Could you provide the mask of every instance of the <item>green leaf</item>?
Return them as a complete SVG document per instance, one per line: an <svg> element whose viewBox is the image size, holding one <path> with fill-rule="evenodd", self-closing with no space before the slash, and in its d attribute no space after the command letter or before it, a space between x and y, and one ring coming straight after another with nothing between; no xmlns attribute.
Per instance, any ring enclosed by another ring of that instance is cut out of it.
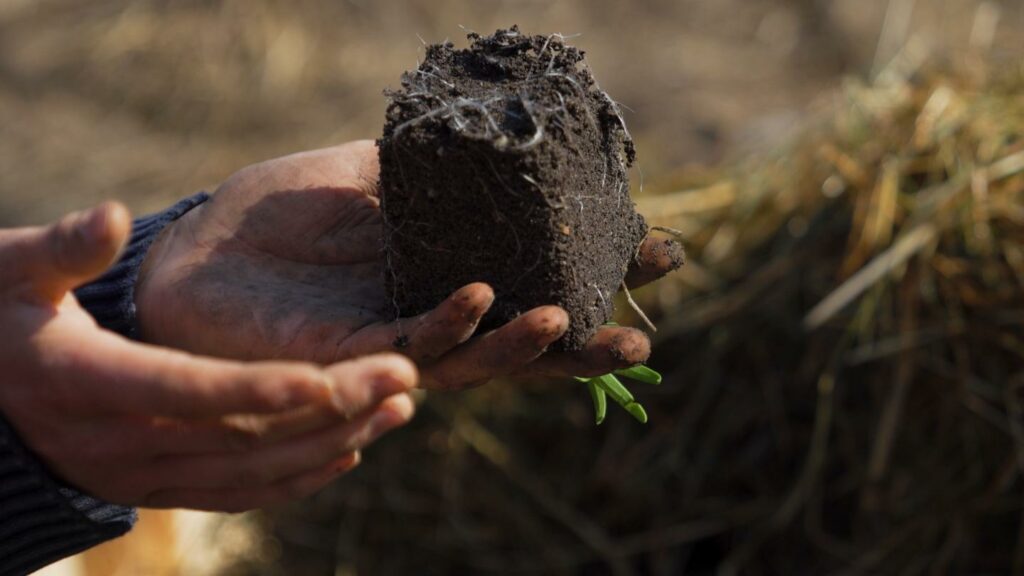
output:
<svg viewBox="0 0 1024 576"><path fill-rule="evenodd" d="M636 419L641 423L647 424L648 420L648 416L644 408L638 403L634 402L624 408Z"/></svg>
<svg viewBox="0 0 1024 576"><path fill-rule="evenodd" d="M596 424L599 425L603 422L606 416L607 408L607 401L606 392L602 389L593 381L588 381L587 386L593 401L595 409L595 416Z"/></svg>
<svg viewBox="0 0 1024 576"><path fill-rule="evenodd" d="M632 367L615 371L614 374L625 377L645 383L657 385L662 382L662 378L661 374L643 364L639 364Z"/></svg>
<svg viewBox="0 0 1024 576"><path fill-rule="evenodd" d="M605 374L592 380L602 389L617 403L642 423L646 423L648 419L646 412L640 404L636 402L633 396L613 374Z"/></svg>
<svg viewBox="0 0 1024 576"><path fill-rule="evenodd" d="M606 374L593 379L601 388L605 390L612 399L624 407L629 403L636 401L632 395L613 374Z"/></svg>

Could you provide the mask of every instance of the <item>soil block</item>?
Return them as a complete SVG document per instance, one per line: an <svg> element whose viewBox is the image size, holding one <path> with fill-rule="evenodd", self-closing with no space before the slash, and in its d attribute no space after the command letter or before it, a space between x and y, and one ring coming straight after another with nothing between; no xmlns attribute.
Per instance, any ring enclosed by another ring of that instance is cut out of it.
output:
<svg viewBox="0 0 1024 576"><path fill-rule="evenodd" d="M427 46L425 59L417 69L402 74L401 89L387 92L390 101L383 136L379 141L381 194L386 257L385 282L400 316L416 315L435 307L456 289L478 280L492 285L497 299L480 328L493 328L536 306L552 304L563 307L570 316L570 329L553 349L578 350L614 313L613 299L648 228L630 198L627 172L635 157L634 146L615 102L598 86L585 64L583 52L566 44L561 36L527 36L514 27L485 37L470 33L470 48L457 50L451 42Z"/></svg>

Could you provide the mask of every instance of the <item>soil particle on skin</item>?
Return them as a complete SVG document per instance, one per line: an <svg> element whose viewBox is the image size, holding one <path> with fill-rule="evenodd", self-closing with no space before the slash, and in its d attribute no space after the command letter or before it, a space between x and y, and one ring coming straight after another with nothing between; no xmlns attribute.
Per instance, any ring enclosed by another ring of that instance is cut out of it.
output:
<svg viewBox="0 0 1024 576"><path fill-rule="evenodd" d="M674 240L670 240L665 243L656 244L657 248L653 250L650 260L643 264L648 264L659 269L676 270L682 267L685 263L685 251L681 243ZM663 266L664 261L669 263Z"/></svg>
<svg viewBox="0 0 1024 576"><path fill-rule="evenodd" d="M616 104L599 88L583 61L583 52L565 44L560 36L526 36L515 27L484 37L471 33L469 49L457 49L450 43L428 46L421 66L403 75L401 88L387 93L390 100L383 136L379 141L386 266L384 279L398 314L408 317L434 308L459 287L478 281L489 283L496 292L496 301L481 323L481 329L493 328L539 305L562 306L570 316L570 328L552 349L578 350L613 314L613 299L648 229L630 198L627 171L635 157L634 147Z"/></svg>

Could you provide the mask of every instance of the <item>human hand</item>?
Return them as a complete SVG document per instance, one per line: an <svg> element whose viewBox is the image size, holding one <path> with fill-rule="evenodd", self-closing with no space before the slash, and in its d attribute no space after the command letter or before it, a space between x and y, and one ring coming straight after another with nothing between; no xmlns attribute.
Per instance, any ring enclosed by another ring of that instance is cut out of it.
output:
<svg viewBox="0 0 1024 576"><path fill-rule="evenodd" d="M459 389L477 385L499 376L594 376L645 361L651 349L647 338L639 329L603 327L582 352L545 353L547 346L563 335L569 323L565 311L552 305L533 309L499 328L470 339L495 296L490 286L478 283L463 287L432 311L396 322L383 285L377 151L373 142L362 141L267 161L245 168L229 178L209 201L186 214L165 232L150 251L135 290L141 334L148 341L212 355L235 358L288 357L325 363L395 348L393 344L401 334L409 343L399 350L419 364L425 388ZM663 240L647 239L627 280L632 287L654 280L672 269L675 246Z"/></svg>
<svg viewBox="0 0 1024 576"><path fill-rule="evenodd" d="M0 326L4 327L0 358L0 411L31 449L61 478L95 496L117 504L235 511L264 506L307 495L358 464L360 450L387 431L408 422L414 407L407 393L417 382L415 366L399 355L383 354L321 368L310 364L277 362L247 363L190 356L185 353L134 343L99 328L68 290L103 272L123 246L132 224L125 209L114 203L70 216L49 227L0 230Z"/></svg>

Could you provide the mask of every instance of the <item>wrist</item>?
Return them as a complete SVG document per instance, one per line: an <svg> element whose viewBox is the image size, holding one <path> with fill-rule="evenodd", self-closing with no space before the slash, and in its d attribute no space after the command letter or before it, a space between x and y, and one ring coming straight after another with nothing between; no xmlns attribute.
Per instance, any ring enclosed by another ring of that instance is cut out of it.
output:
<svg viewBox="0 0 1024 576"><path fill-rule="evenodd" d="M136 314L136 338L141 341L158 344L163 341L162 334L168 318L175 313L168 308L172 300L169 291L173 290L175 262L182 251L181 246L192 234L193 225L200 212L204 209L204 205L199 205L168 224L156 237L141 264L135 284L134 299Z"/></svg>
<svg viewBox="0 0 1024 576"><path fill-rule="evenodd" d="M120 260L98 279L75 290L75 297L102 327L130 338L138 338L138 312L135 300L136 287L141 266L146 259L155 240L170 225L204 202L209 196L203 192L182 200L164 211L135 220L130 240Z"/></svg>

